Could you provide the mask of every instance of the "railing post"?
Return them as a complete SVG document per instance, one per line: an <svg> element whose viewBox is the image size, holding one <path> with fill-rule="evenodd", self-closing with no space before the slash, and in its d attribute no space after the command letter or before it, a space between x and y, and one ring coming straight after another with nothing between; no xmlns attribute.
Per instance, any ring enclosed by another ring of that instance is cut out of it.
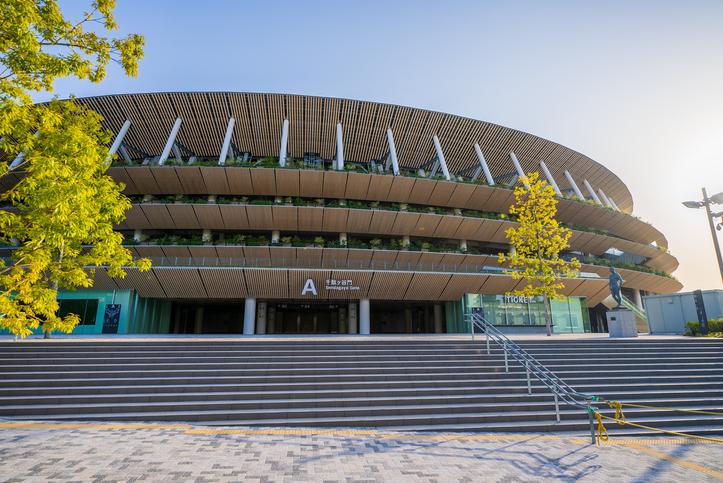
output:
<svg viewBox="0 0 723 483"><path fill-rule="evenodd" d="M503 345L504 355L505 368L505 372L509 372L508 360L507 347L506 341Z"/></svg>
<svg viewBox="0 0 723 483"><path fill-rule="evenodd" d="M557 393L553 393L554 397L555 409L556 416L556 420L559 424L560 421L560 417L559 406L558 396Z"/></svg>
<svg viewBox="0 0 723 483"><path fill-rule="evenodd" d="M531 384L531 380L530 373L529 365L527 363L525 364L527 381L528 394L532 394Z"/></svg>
<svg viewBox="0 0 723 483"><path fill-rule="evenodd" d="M471 334L471 338L473 342L474 340L474 318L470 313L469 318Z"/></svg>
<svg viewBox="0 0 723 483"><path fill-rule="evenodd" d="M596 438L594 426L593 416L592 412L588 410L588 411L590 426L591 442L594 446L596 443Z"/></svg>
<svg viewBox="0 0 723 483"><path fill-rule="evenodd" d="M486 344L487 355L490 355L490 341L488 328L485 325Z"/></svg>

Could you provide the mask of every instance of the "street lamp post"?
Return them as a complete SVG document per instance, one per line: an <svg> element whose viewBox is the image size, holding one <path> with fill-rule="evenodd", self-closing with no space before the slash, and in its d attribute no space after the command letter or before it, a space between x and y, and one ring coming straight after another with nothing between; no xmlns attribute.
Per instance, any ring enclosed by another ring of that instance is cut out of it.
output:
<svg viewBox="0 0 723 483"><path fill-rule="evenodd" d="M723 226L723 222L716 225L715 222L715 218L723 217L723 212L712 213L711 208L711 203L716 204L723 204L723 192L714 195L709 198L705 188L702 188L703 200L701 201L689 201L683 202L683 205L689 208L705 208L711 234L717 258L721 279L723 282L723 257L721 253L721 249L718 242L716 232L716 227L719 231Z"/></svg>

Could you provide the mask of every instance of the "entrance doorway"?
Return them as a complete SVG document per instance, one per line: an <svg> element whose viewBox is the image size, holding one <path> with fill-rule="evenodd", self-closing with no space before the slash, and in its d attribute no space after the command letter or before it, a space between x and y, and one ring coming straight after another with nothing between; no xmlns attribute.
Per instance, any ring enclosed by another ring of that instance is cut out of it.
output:
<svg viewBox="0 0 723 483"><path fill-rule="evenodd" d="M286 334L326 334L347 333L347 316L348 308L346 303L300 302L283 302L277 303L269 302L267 308L267 333Z"/></svg>
<svg viewBox="0 0 723 483"><path fill-rule="evenodd" d="M175 334L235 334L242 333L243 325L244 303L243 301L230 303L210 303L176 302L172 306L169 332Z"/></svg>
<svg viewBox="0 0 723 483"><path fill-rule="evenodd" d="M434 303L421 301L415 302L393 301L374 301L371 305L371 333L432 333L444 331L445 317L443 305ZM437 318L437 326L435 329L435 318Z"/></svg>

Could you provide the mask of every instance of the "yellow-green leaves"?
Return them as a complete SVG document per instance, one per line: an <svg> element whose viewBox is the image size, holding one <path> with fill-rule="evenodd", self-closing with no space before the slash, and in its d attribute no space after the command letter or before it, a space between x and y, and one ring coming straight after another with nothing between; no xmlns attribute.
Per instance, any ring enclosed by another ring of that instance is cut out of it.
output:
<svg viewBox="0 0 723 483"><path fill-rule="evenodd" d="M54 101L46 105L33 107L30 111L40 134L27 146L24 177L13 189L0 195L0 202L13 204L14 212L2 211L0 218L0 241L7 244L19 243L13 254L13 263L0 270L0 312L6 315L0 319L0 326L24 337L42 323L44 330L71 331L78 321L77 316L57 317L57 290L92 286L93 270L87 267L103 266L111 276L125 276L124 267L148 268L149 260L133 261L131 253L122 246L122 236L113 230L113 226L121 222L131 202L122 194L123 187L105 174L108 134L101 129L99 115L69 101Z"/></svg>
<svg viewBox="0 0 723 483"><path fill-rule="evenodd" d="M522 289L517 290L512 294L532 297L541 296L547 299L560 297L559 291L564 288L563 278L575 277L580 269L580 262L574 258L569 262L560 257L560 253L568 247L572 231L559 225L556 219L557 203L554 189L543 180L539 179L538 173L529 173L526 178L529 188L519 185L514 189L515 203L510 209L510 214L516 215L520 226L506 230L507 239L515 250L510 254L499 254L499 262L510 268L505 272L517 280L523 279L527 282Z"/></svg>
<svg viewBox="0 0 723 483"><path fill-rule="evenodd" d="M8 173L10 162L21 152L25 157L13 170L25 172L21 182L0 196L0 204L13 209L0 209L0 243L19 245L10 261L0 263L0 326L19 336L26 336L42 324L45 331L59 330L70 332L80 319L72 314L62 318L57 317L57 290L93 286L93 267L102 266L113 276L125 276L124 267L149 268L149 260L133 261L130 252L123 247L121 235L113 231L113 226L121 222L131 203L121 192L123 187L106 175L109 134L102 129L100 116L70 101L33 106L30 91L51 91L56 78L71 76L99 83L105 76L108 63L117 62L129 76L136 76L143 53L144 38L136 33L123 38L109 38L103 34L118 28L113 15L115 0L96 0L80 19L66 20L55 0L1 0L0 5L0 153L0 178Z"/></svg>

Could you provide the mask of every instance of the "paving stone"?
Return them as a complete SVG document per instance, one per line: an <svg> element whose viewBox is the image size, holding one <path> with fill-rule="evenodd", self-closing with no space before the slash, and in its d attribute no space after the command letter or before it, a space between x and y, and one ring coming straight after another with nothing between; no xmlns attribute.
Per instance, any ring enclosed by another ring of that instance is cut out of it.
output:
<svg viewBox="0 0 723 483"><path fill-rule="evenodd" d="M566 436L505 434L452 434L430 433L417 434L384 432L322 431L289 429L287 434L279 434L280 429L210 428L205 427L110 429L100 423L72 429L55 429L50 425L32 428L0 427L0 478L5 481L197 481L244 481L273 482L277 481L400 482L493 481L508 482L531 481L717 481L723 478L723 444L706 444L677 439L614 440L597 448L584 439Z"/></svg>

